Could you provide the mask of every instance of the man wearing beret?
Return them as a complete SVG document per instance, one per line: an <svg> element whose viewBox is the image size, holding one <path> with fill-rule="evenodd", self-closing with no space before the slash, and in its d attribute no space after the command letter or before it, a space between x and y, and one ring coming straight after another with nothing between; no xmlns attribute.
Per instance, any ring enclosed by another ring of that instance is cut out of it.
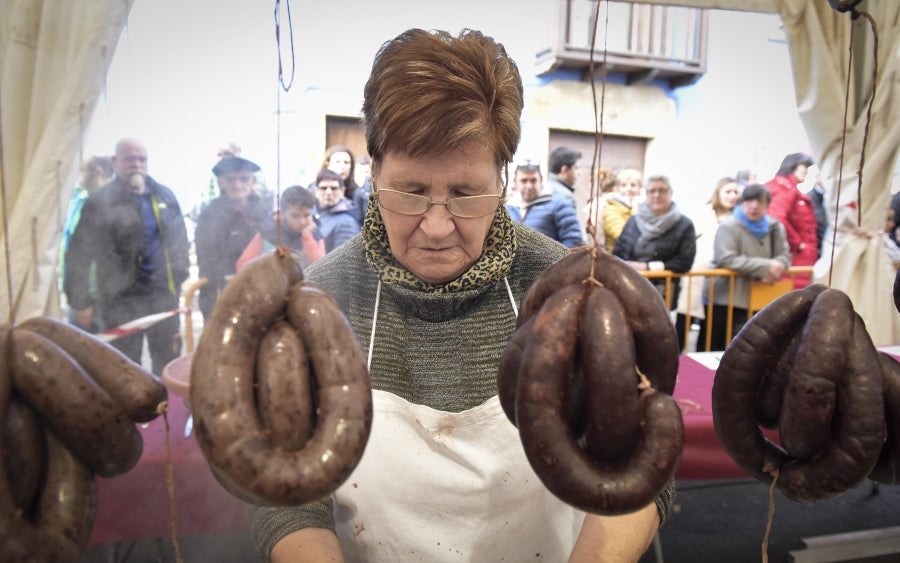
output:
<svg viewBox="0 0 900 563"><path fill-rule="evenodd" d="M147 174L147 149L141 141L129 137L118 141L113 159L114 178L85 200L78 223L71 237L65 259L64 289L73 312L73 323L85 329L95 326L108 330L144 316L177 309L182 283L188 277L189 245L182 211L173 192ZM179 319L177 313L142 331L113 340L112 344L137 363L141 363L144 338L147 337L153 372L159 375L166 364L180 354ZM96 292L91 290L91 264L96 266Z"/></svg>
<svg viewBox="0 0 900 563"><path fill-rule="evenodd" d="M234 156L227 156L219 161L212 169L221 193L205 207L199 216L195 233L196 252L200 278L207 278L208 282L200 288L199 305L204 318L208 318L215 304L218 294L236 270L236 263L244 250L256 233L265 230L273 219L269 207L255 191L256 173L261 168L249 160Z"/></svg>

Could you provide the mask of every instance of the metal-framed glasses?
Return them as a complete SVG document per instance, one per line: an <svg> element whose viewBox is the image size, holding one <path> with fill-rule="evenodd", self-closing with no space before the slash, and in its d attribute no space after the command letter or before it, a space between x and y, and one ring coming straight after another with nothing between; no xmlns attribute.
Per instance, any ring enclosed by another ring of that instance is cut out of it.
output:
<svg viewBox="0 0 900 563"><path fill-rule="evenodd" d="M423 215L434 205L444 205L450 214L459 218L476 218L493 214L500 206L500 194L488 195L466 196L451 198L444 201L434 201L429 197L390 189L380 188L374 195L383 208L402 215Z"/></svg>

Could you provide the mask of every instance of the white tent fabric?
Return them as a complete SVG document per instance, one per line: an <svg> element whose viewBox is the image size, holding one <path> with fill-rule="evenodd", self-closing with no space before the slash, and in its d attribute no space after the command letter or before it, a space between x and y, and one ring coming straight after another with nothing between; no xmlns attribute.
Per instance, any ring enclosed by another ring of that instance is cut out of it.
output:
<svg viewBox="0 0 900 563"><path fill-rule="evenodd" d="M860 159L868 105L872 90L873 63L871 26L863 16L851 23L850 15L837 12L826 1L780 0L778 7L786 31L794 79L798 109L826 188L832 223L835 216L835 203L840 204L832 264L832 230L827 233L822 257L815 269L815 280L831 285L846 292L863 318L876 345L900 343L900 317L892 312L891 291L895 270L886 251L883 233L889 205L891 180L900 151L900 4L894 0L868 0L857 6L872 16L877 25L878 46L876 94L866 144L861 198L858 196ZM839 174L851 30L851 25L855 25L847 125L840 190L836 190ZM861 223L857 230L857 208L862 210Z"/></svg>
<svg viewBox="0 0 900 563"><path fill-rule="evenodd" d="M62 223L80 164L81 142L105 83L105 77L133 0L93 0L89 2L73 2L66 0L3 0L0 4L0 120L2 124L2 177L6 195L6 207L9 244L0 236L4 248L9 247L10 274L8 279L5 250L0 249L0 322L8 321L11 301L15 320L59 313L57 282L57 250ZM13 300L9 299L7 280L11 281Z"/></svg>

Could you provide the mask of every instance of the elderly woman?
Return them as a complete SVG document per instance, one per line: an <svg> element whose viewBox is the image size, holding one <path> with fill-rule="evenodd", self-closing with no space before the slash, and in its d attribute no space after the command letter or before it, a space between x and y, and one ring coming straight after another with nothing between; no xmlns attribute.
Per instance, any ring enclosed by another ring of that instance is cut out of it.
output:
<svg viewBox="0 0 900 563"><path fill-rule="evenodd" d="M693 263L696 251L696 236L692 221L682 214L672 199L672 188L667 176L654 176L649 178L645 190L646 200L640 204L635 215L629 219L614 247L613 254L629 263L638 271L658 271L667 270L677 273L687 272ZM672 283L672 293L668 302L673 309L677 301L679 290L679 279L675 278ZM661 278L654 278L653 283L661 293L665 293L665 280Z"/></svg>
<svg viewBox="0 0 900 563"><path fill-rule="evenodd" d="M277 561L380 561L431 560L525 561L538 554L550 561L638 560L671 507L672 485L653 503L633 513L616 517L588 516L560 502L545 489L528 464L516 429L506 420L498 400L496 379L500 355L516 325L516 306L541 270L567 253L565 247L511 220L504 205L505 179L502 172L515 153L520 136L522 85L518 70L501 45L478 32L465 29L458 37L439 31L409 30L381 47L365 88L363 112L374 187L362 233L308 268L307 279L327 287L341 303L370 360L374 406L372 432L364 456L350 478L327 500L295 508L256 508L251 513L253 532L262 556Z"/></svg>
<svg viewBox="0 0 900 563"><path fill-rule="evenodd" d="M790 254L784 227L779 221L767 214L771 195L763 185L751 184L744 188L740 198L740 204L735 207L732 214L721 221L714 240L714 254L711 267L731 269L742 275L735 278L732 326L732 336L736 334L747 321L751 280L755 278L766 283L775 283L790 265ZM711 350L724 350L728 343L726 339L729 301L729 278L717 277L713 282L714 293L711 338ZM709 278L704 283L703 295L708 295Z"/></svg>

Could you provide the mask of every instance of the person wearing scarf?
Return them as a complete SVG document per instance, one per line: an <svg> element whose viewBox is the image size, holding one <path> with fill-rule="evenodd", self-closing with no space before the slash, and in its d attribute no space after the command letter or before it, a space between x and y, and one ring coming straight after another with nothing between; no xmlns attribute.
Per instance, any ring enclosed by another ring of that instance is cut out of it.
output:
<svg viewBox="0 0 900 563"><path fill-rule="evenodd" d="M372 429L363 456L348 479L330 497L301 506L250 508L251 531L262 559L277 562L528 561L536 556L548 561L638 561L673 504L673 481L652 502L630 514L603 517L578 511L553 496L536 477L525 456L517 429L506 419L496 393L499 359L516 326L518 304L541 271L568 252L564 246L512 220L505 206L506 168L518 146L523 99L520 75L501 45L477 31L465 30L457 37L446 32L412 29L381 46L365 89L363 112L368 152L372 159L372 191L361 233L308 267L305 279L328 289L342 307L368 361L373 390Z"/></svg>
<svg viewBox="0 0 900 563"><path fill-rule="evenodd" d="M694 226L691 220L682 214L672 199L672 187L666 176L653 176L648 179L646 190L646 200L640 204L635 215L629 218L611 253L627 262L638 271L659 271L666 270L676 273L683 273L689 271L693 263L696 251L696 238ZM667 298L667 306L673 309L677 301L679 290L679 278L673 278L671 295L665 296L665 278L656 278L651 280L663 296Z"/></svg>
<svg viewBox="0 0 900 563"><path fill-rule="evenodd" d="M791 264L791 256L784 227L780 222L766 213L772 196L762 184L751 184L742 191L740 202L734 209L732 215L722 219L715 236L714 255L710 267L731 269L741 275L735 278L734 289L732 336L736 334L747 321L751 278L768 283L778 281ZM711 350L724 350L727 345L727 317L729 301L729 279L725 277L715 277L713 283L713 318L711 340ZM710 278L705 278L703 295L708 295Z"/></svg>

